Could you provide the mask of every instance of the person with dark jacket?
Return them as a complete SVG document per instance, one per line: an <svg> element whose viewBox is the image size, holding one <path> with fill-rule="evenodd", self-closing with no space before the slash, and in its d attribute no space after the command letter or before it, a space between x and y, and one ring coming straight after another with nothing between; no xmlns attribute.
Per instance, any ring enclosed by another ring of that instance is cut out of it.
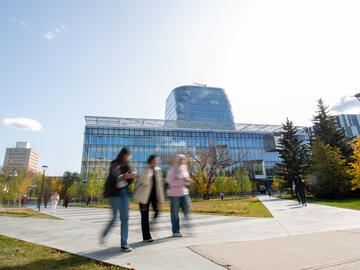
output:
<svg viewBox="0 0 360 270"><path fill-rule="evenodd" d="M301 176L298 176L298 190L299 196L301 200L301 202L303 206L307 206L306 199L306 186L304 182L304 181Z"/></svg>
<svg viewBox="0 0 360 270"><path fill-rule="evenodd" d="M126 148L122 148L116 159L111 162L109 175L106 181L105 186L104 197L109 198L112 210L113 216L112 218L106 227L101 237L101 243L103 243L106 236L109 232L117 218L118 211L120 215L121 227L121 250L125 252L129 252L133 250L132 249L127 242L128 238L128 228L129 212L130 192L128 187L132 182L136 175L136 171L132 170L131 166L129 165L129 161L131 157L130 149Z"/></svg>
<svg viewBox="0 0 360 270"><path fill-rule="evenodd" d="M301 199L299 191L299 186L300 182L299 181L299 177L297 177L299 176L295 177L294 186L295 187L294 190L296 197L299 203L300 206L301 203Z"/></svg>
<svg viewBox="0 0 360 270"><path fill-rule="evenodd" d="M164 199L164 193L163 184L161 170L158 166L159 162L159 157L155 155L151 155L148 159L148 164L142 171L136 183L135 190L134 199L139 202L139 206L141 215L141 223L143 239L144 242L153 242L153 240L150 232L149 219L149 208L151 203L154 213L154 223L158 216L161 203L163 203Z"/></svg>

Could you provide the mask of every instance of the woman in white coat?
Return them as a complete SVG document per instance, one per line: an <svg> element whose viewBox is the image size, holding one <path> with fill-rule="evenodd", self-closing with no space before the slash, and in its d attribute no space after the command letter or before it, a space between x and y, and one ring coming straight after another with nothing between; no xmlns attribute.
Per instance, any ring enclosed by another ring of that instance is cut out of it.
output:
<svg viewBox="0 0 360 270"><path fill-rule="evenodd" d="M148 165L143 169L135 186L135 193L134 197L139 203L141 215L141 219L142 233L144 242L153 242L150 232L149 219L149 208L151 202L152 206L155 213L154 216L154 221L158 216L160 205L164 201L163 186L162 179L161 170L158 166L159 162L159 157L155 155L151 155L148 160Z"/></svg>
<svg viewBox="0 0 360 270"><path fill-rule="evenodd" d="M55 214L56 212L57 204L60 198L59 197L58 193L56 192L50 197L51 207L51 214Z"/></svg>

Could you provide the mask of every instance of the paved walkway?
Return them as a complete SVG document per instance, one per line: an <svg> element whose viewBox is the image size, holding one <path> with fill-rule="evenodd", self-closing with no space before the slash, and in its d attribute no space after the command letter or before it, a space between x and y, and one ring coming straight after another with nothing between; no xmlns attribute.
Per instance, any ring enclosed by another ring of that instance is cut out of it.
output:
<svg viewBox="0 0 360 270"><path fill-rule="evenodd" d="M338 270L342 269L353 270L360 270L360 211L350 210L314 204L310 204L306 207L299 206L296 202L271 198L263 196L259 198L271 212L287 236L278 238L255 241L248 241L196 246L190 247L196 252L230 269L238 269L255 270L259 269L276 270L280 269L291 270L307 269L308 270L317 269Z"/></svg>
<svg viewBox="0 0 360 270"><path fill-rule="evenodd" d="M355 211L311 204L306 208L298 207L296 202L265 197L259 197L273 214L275 218L247 218L201 215L192 215L192 230L183 232L189 236L174 239L170 237L171 231L169 214L163 213L153 230L153 237L157 240L152 244L145 244L141 242L140 216L139 212L131 212L130 223L129 241L134 249L132 253L121 253L119 249L120 244L119 233L119 223L117 223L108 238L106 247L99 247L99 235L110 217L110 211L106 209L84 208L59 208L56 214L64 220L55 220L24 218L14 218L0 217L0 234L44 245L131 268L142 269L224 269L224 266L235 269L262 269L260 268L250 268L252 262L263 262L263 268L272 269L266 266L270 259L264 255L267 251L265 241L273 242L276 237L280 241L278 245L283 245L279 239L290 239L289 236L308 237L311 244L311 233L341 230L347 230L360 227L360 211ZM271 244L267 247L281 257L290 259L284 261L291 261L293 257L287 254L288 249L276 249ZM303 269L301 268L284 268L279 267L275 269ZM245 250L257 255L250 256ZM224 260L218 257L225 255ZM334 243L338 236L334 235ZM247 255L241 258L240 254ZM49 208L44 211L49 213Z"/></svg>

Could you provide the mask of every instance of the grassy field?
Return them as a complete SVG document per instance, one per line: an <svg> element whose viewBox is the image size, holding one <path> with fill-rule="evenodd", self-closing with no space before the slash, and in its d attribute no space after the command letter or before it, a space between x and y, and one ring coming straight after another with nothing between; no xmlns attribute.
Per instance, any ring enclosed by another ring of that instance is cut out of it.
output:
<svg viewBox="0 0 360 270"><path fill-rule="evenodd" d="M86 270L104 270L111 269L115 270L122 269L126 269L120 267L107 265L87 258L63 252L51 248L22 241L0 235L0 269L15 270L43 270L54 269L63 270L67 269Z"/></svg>
<svg viewBox="0 0 360 270"><path fill-rule="evenodd" d="M0 216L13 217L27 218L28 217L34 218L53 219L61 220L62 219L52 216L48 215L35 211L25 208L20 208L18 209L4 209L0 211Z"/></svg>
<svg viewBox="0 0 360 270"><path fill-rule="evenodd" d="M206 214L221 215L230 216L253 217L272 217L271 213L268 210L257 198L240 198L228 198L223 201L219 200L221 199L202 200L197 199L192 201L192 212L199 214ZM170 205L169 200L163 203L161 211L166 212L170 212ZM105 204L94 204L89 207L105 208L109 208L109 205ZM131 210L139 210L139 205L135 202L131 202L130 207ZM75 206L85 206L83 205L72 205Z"/></svg>

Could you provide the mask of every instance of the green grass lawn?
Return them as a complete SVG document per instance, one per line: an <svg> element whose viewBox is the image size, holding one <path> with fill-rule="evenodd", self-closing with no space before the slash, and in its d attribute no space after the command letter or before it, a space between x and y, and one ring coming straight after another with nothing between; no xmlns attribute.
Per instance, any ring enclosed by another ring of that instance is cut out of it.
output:
<svg viewBox="0 0 360 270"><path fill-rule="evenodd" d="M63 270L67 269L88 270L104 270L111 269L116 270L125 268L113 266L92 260L87 258L53 249L48 247L18 240L0 235L0 269L15 270L43 270L54 269Z"/></svg>
<svg viewBox="0 0 360 270"><path fill-rule="evenodd" d="M253 217L272 217L271 213L268 210L257 198L249 197L251 198L240 198L228 198L223 201L219 199L203 200L196 199L192 201L191 205L193 213L202 214L206 214L221 215L230 216ZM166 212L170 211L170 201L166 201L162 204L161 211ZM130 210L139 210L139 205L135 202L130 202ZM93 204L88 207L109 208L109 205L105 204ZM73 206L86 206L84 205L78 205L74 204Z"/></svg>
<svg viewBox="0 0 360 270"><path fill-rule="evenodd" d="M19 208L17 209L6 209L0 210L0 216L13 217L27 218L28 217L35 218L52 219L61 220L61 219L54 216L47 215L30 209L24 208Z"/></svg>

